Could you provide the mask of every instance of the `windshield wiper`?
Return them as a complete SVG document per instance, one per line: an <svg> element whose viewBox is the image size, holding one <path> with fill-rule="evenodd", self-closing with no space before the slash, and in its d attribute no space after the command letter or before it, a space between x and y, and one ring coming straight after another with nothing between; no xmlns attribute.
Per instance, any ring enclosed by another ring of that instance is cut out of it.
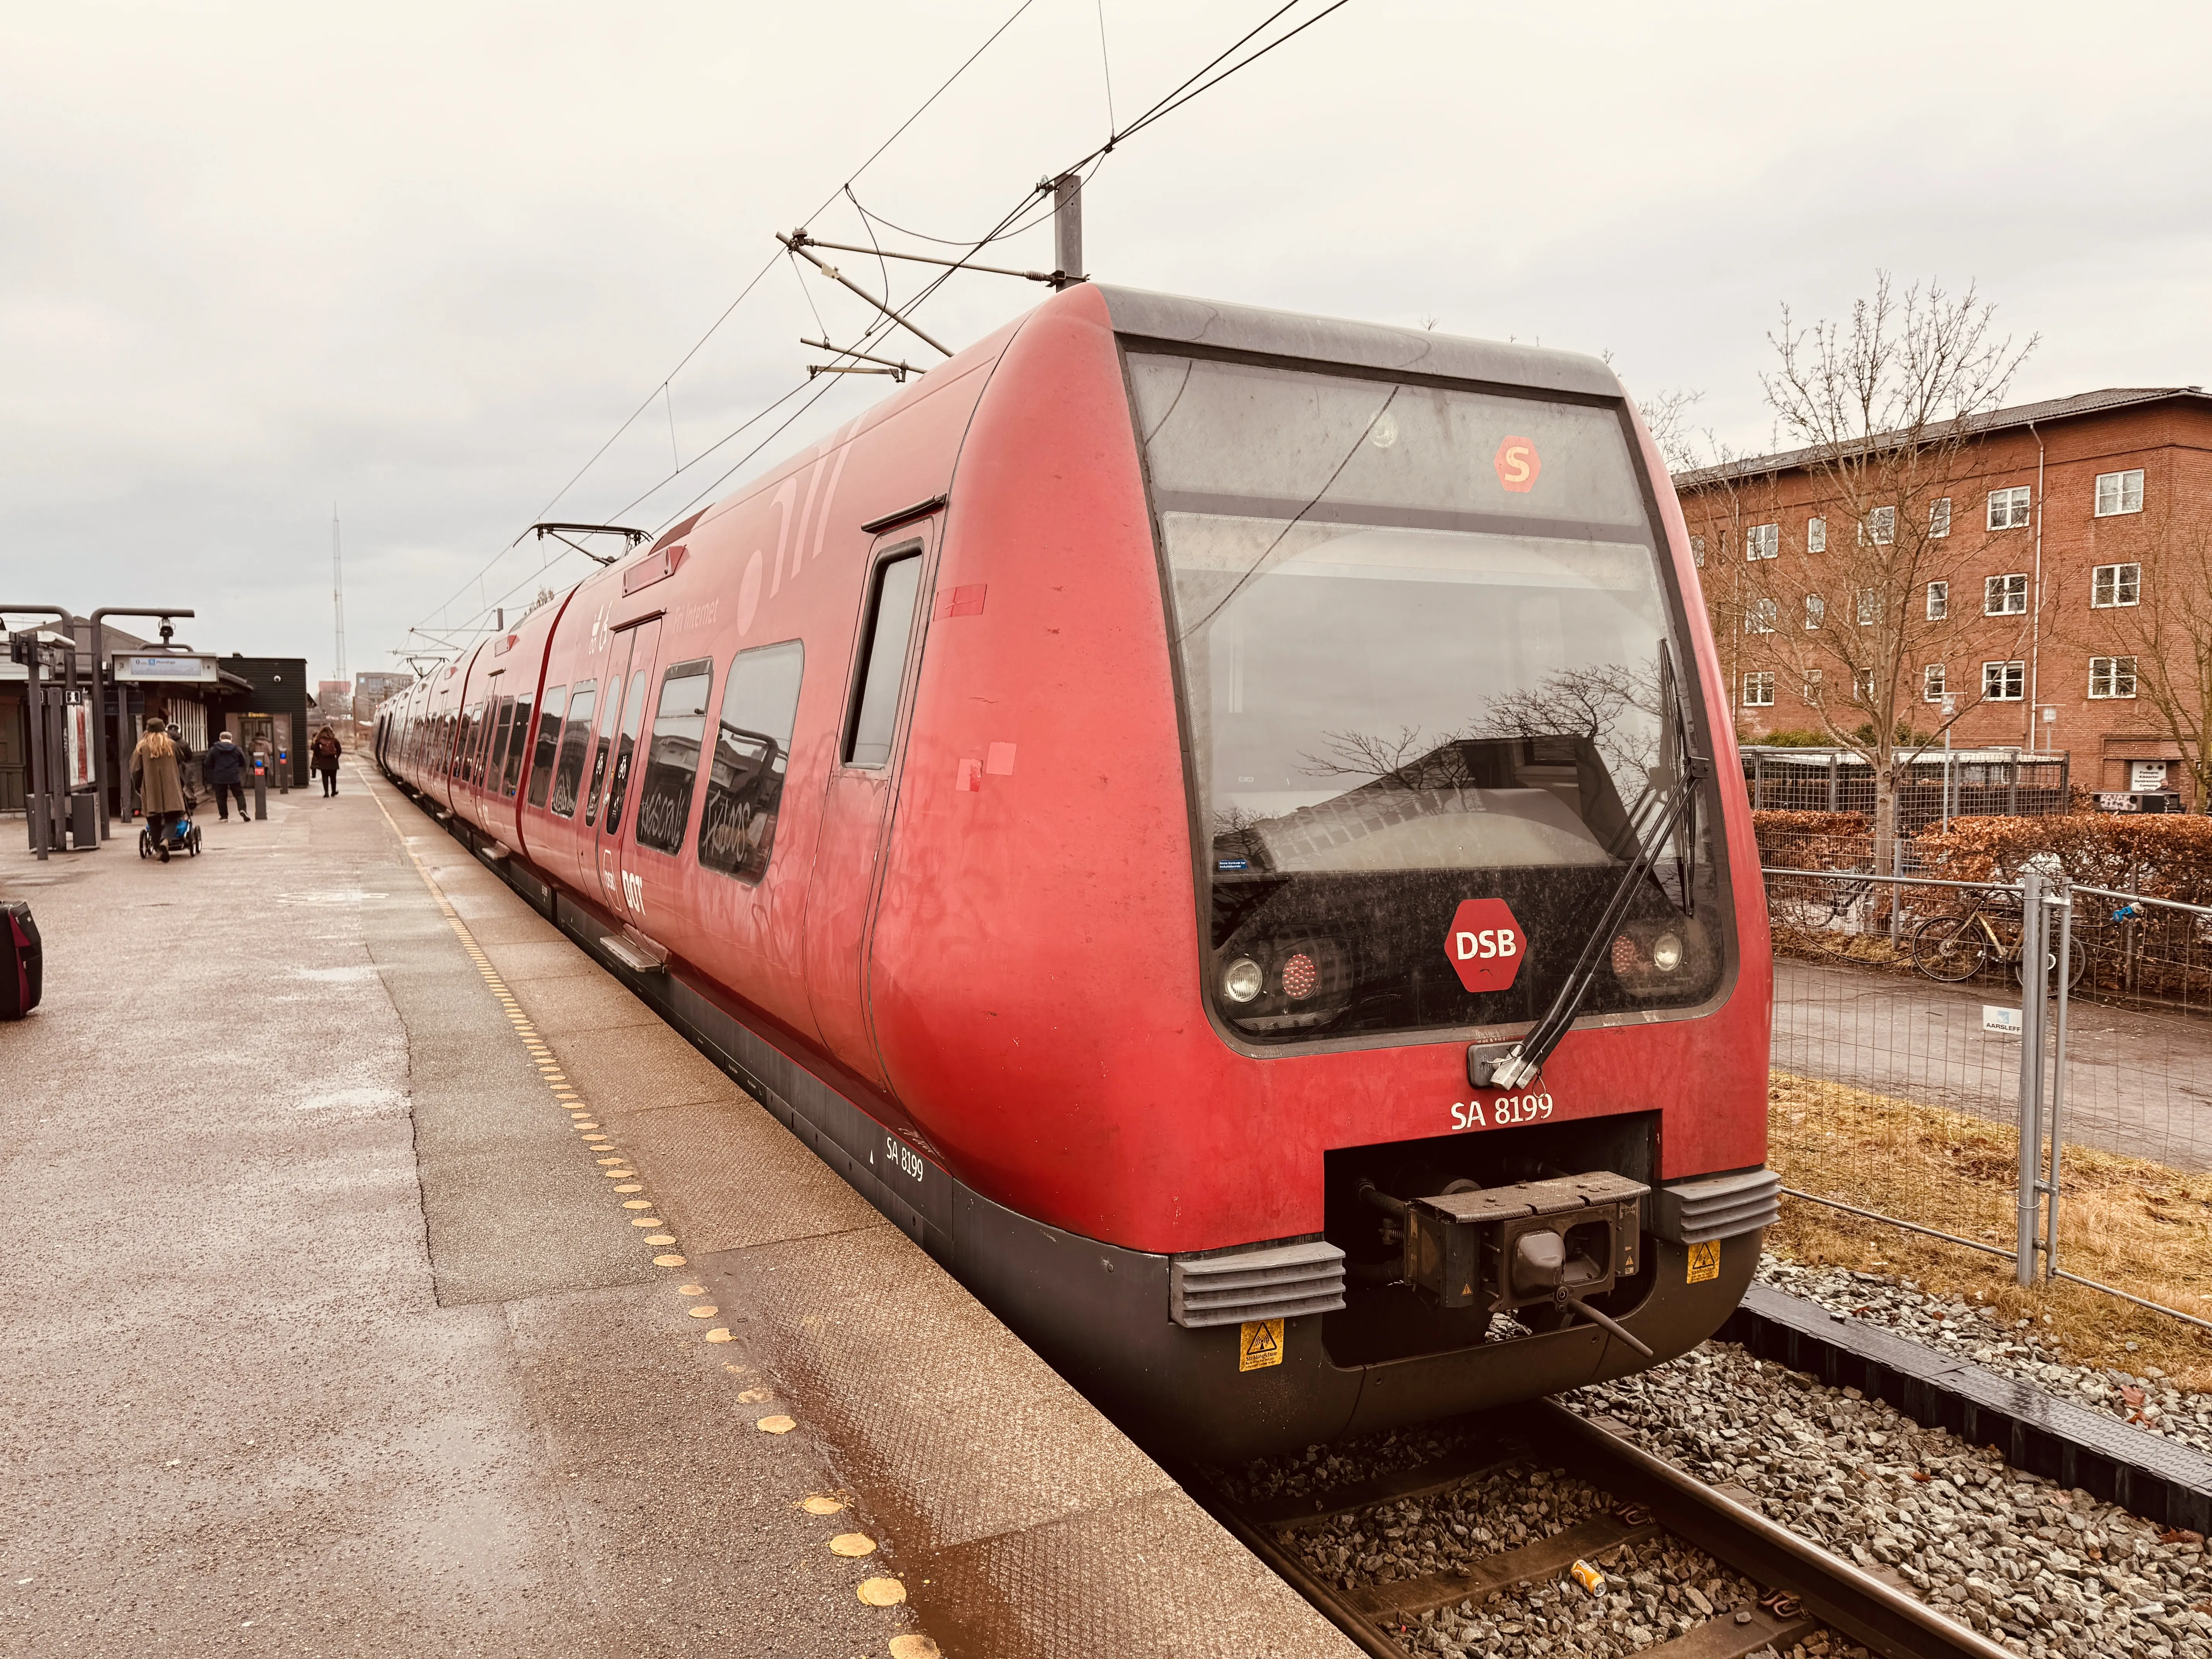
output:
<svg viewBox="0 0 2212 1659"><path fill-rule="evenodd" d="M1469 1084L1477 1088L1514 1089L1532 1081L1566 1033L1594 983L1603 953L1640 884L1651 871L1686 817L1694 838L1696 801L1701 784L1712 770L1710 757L1691 753L1686 726L1678 700L1676 707L1678 769L1666 791L1649 796L1650 810L1638 813L1647 827L1656 819L1656 831L1648 835L1638 829L1638 853L1623 873L1575 964L1547 1010L1529 1033L1503 1054L1482 1053L1482 1044L1470 1048L1468 1060ZM1684 909L1688 909L1691 875L1686 866L1682 876Z"/></svg>

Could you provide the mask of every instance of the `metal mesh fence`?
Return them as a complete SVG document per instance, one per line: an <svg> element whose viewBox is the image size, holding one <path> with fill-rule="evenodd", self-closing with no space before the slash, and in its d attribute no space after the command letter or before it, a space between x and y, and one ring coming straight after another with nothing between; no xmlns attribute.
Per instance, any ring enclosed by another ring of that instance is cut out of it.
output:
<svg viewBox="0 0 2212 1659"><path fill-rule="evenodd" d="M2065 813L2073 807L2067 756L2033 756L2015 750L1929 750L1901 767L1898 806L1899 827L1907 836L1966 816L2043 817ZM1873 813L1875 799L1874 773L1867 763L1848 750L1749 746L1742 751L1746 786L1754 811Z"/></svg>
<svg viewBox="0 0 2212 1659"><path fill-rule="evenodd" d="M2203 1323L2212 1310L2212 1260L2191 1267L2175 1254L2196 1255L2212 1168L2212 909L2064 882L1968 883L1914 873L1909 842L1898 859L1909 873L1883 878L1863 866L1864 838L1802 836L1788 851L1806 861L1765 871L1776 951L1770 1157L1790 1190L1881 1220L2009 1256L2041 1236L2029 1264L2037 1273L2103 1273L2081 1281ZM2036 1103L2035 1191L2022 1219L2020 1127L2023 1099ZM2042 955L2049 994L2040 1012L2022 985ZM2048 931L2042 951L2029 943L2038 916ZM2057 995L2062 948L2072 992Z"/></svg>

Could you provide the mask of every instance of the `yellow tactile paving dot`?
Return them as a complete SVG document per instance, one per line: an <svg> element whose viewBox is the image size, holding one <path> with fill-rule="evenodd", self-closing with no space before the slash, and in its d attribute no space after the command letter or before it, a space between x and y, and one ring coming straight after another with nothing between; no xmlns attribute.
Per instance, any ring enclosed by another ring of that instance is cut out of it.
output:
<svg viewBox="0 0 2212 1659"><path fill-rule="evenodd" d="M696 1319L712 1318L718 1315L719 1308L710 1304L693 1307L688 1310L690 1317Z"/></svg>
<svg viewBox="0 0 2212 1659"><path fill-rule="evenodd" d="M884 1607L901 1605L907 1600L906 1587L896 1578L879 1577L868 1578L857 1587L856 1593L860 1600L869 1606Z"/></svg>
<svg viewBox="0 0 2212 1659"><path fill-rule="evenodd" d="M756 1425L759 1431L771 1434L780 1435L792 1431L798 1426L795 1420L787 1415L775 1414L758 1419Z"/></svg>
<svg viewBox="0 0 2212 1659"><path fill-rule="evenodd" d="M874 1553L878 1547L874 1540L860 1533L846 1533L830 1540L828 1547L832 1553L845 1558L860 1559Z"/></svg>
<svg viewBox="0 0 2212 1659"><path fill-rule="evenodd" d="M630 1199L623 1201L623 1207L629 1210L654 1208L653 1201L641 1199Z"/></svg>
<svg viewBox="0 0 2212 1659"><path fill-rule="evenodd" d="M933 1639L920 1633L908 1633L891 1638L889 1645L890 1659L942 1659L942 1651Z"/></svg>
<svg viewBox="0 0 2212 1659"><path fill-rule="evenodd" d="M819 1516L826 1516L841 1513L846 1505L834 1498L819 1495L811 1495L801 1502L800 1507L807 1513Z"/></svg>
<svg viewBox="0 0 2212 1659"><path fill-rule="evenodd" d="M664 1254L654 1257L654 1264L664 1267L674 1267L687 1265L688 1259L682 1255L672 1254Z"/></svg>
<svg viewBox="0 0 2212 1659"><path fill-rule="evenodd" d="M716 1328L705 1333L705 1340L711 1343L726 1343L733 1340L732 1334L726 1328Z"/></svg>
<svg viewBox="0 0 2212 1659"><path fill-rule="evenodd" d="M658 1218L646 1218L633 1219L630 1224L634 1227L659 1227L665 1224Z"/></svg>

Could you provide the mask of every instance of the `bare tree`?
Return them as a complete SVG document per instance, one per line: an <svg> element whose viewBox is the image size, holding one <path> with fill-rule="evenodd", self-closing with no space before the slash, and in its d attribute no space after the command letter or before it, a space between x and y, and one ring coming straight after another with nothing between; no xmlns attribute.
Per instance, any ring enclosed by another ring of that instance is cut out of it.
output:
<svg viewBox="0 0 2212 1659"><path fill-rule="evenodd" d="M2093 573L2091 593L2059 596L2059 611L2083 618L2062 635L2091 655L2092 694L2120 698L2133 695L2139 716L2178 747L2190 777L2194 811L2212 813L2212 757L2206 740L2212 732L2212 524L2202 515L2179 515L2169 505L2139 520L2126 544L2100 543L2100 550L2130 555L2104 567L2102 592Z"/></svg>
<svg viewBox="0 0 2212 1659"><path fill-rule="evenodd" d="M1811 720L1870 767L1875 786L1875 854L1883 867L1891 858L1901 775L1926 743L1912 734L1922 719L1948 724L1929 704L1924 672L1970 629L1986 641L1983 592L1960 586L1982 565L1989 532L1972 513L1954 513L1981 466L1974 452L1983 428L2034 344L1993 335L1994 309L1970 288L1955 297L1933 283L1897 292L1887 273L1878 273L1872 295L1854 303L1848 324L1822 321L1801 329L1786 305L1771 341L1778 362L1761 380L1783 439L1800 447L1788 464L1809 474L1815 507L1790 523L1774 507L1775 477L1741 478L1730 509L1738 522L1730 542L1742 584L1734 620L1746 660L1773 663L1778 701L1785 687L1802 700ZM1983 686L1946 685L1958 716L1983 700Z"/></svg>

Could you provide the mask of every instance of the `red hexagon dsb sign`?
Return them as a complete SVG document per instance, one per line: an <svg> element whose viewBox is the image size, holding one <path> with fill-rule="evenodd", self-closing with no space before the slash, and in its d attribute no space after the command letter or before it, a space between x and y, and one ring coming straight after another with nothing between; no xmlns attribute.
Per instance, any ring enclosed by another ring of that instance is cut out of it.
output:
<svg viewBox="0 0 2212 1659"><path fill-rule="evenodd" d="M1493 992L1511 987L1526 954L1527 939L1505 901L1499 899L1464 900L1456 909L1446 942L1448 955L1462 983L1469 993Z"/></svg>
<svg viewBox="0 0 2212 1659"><path fill-rule="evenodd" d="M1503 488L1512 493L1527 493L1533 489L1541 471L1541 459L1534 443L1524 436L1509 435L1501 441L1492 461Z"/></svg>

